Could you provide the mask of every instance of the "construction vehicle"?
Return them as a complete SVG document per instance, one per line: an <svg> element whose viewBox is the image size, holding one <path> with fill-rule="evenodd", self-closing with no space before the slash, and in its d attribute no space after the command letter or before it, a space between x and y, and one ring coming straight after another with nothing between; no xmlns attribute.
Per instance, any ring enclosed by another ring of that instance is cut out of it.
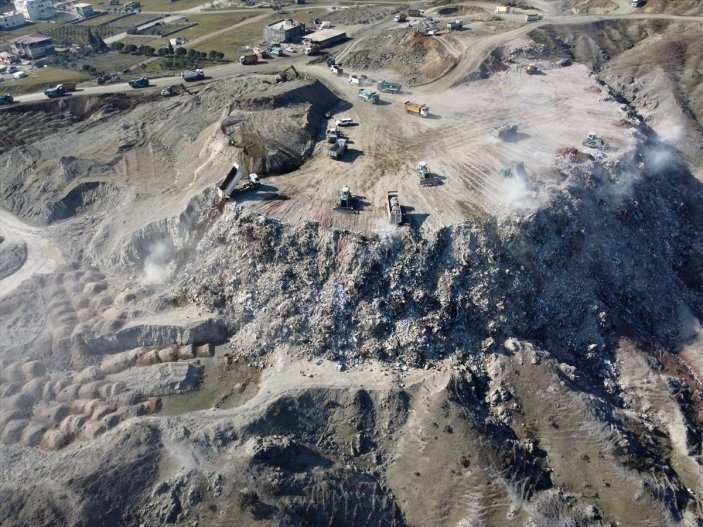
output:
<svg viewBox="0 0 703 527"><path fill-rule="evenodd" d="M402 222L402 211L398 196L398 191L387 191L387 207L390 224L400 225Z"/></svg>
<svg viewBox="0 0 703 527"><path fill-rule="evenodd" d="M319 54L321 49L320 45L314 42L308 46L304 48L304 54L307 55L312 56L317 55Z"/></svg>
<svg viewBox="0 0 703 527"><path fill-rule="evenodd" d="M463 21L458 19L452 22L448 23L447 24L447 28L449 31L453 31L460 30L463 28Z"/></svg>
<svg viewBox="0 0 703 527"><path fill-rule="evenodd" d="M525 21L528 22L538 21L543 17L539 14L533 14L535 13L531 14L526 14L525 17Z"/></svg>
<svg viewBox="0 0 703 527"><path fill-rule="evenodd" d="M232 168L226 177L218 186L218 191L221 198L231 199L235 193L241 193L258 188L260 184L260 179L258 175L253 173L248 176L248 180L246 184L240 188L236 188L242 178L243 174L238 164L234 163Z"/></svg>
<svg viewBox="0 0 703 527"><path fill-rule="evenodd" d="M374 91L368 91L362 88L358 89L358 95L361 99L376 105L380 102L380 98L378 93Z"/></svg>
<svg viewBox="0 0 703 527"><path fill-rule="evenodd" d="M411 17L423 17L424 15L424 10L418 9L409 9L408 12L408 16Z"/></svg>
<svg viewBox="0 0 703 527"><path fill-rule="evenodd" d="M160 91L160 93L162 97L171 97L176 95L176 92L174 86L170 86Z"/></svg>
<svg viewBox="0 0 703 527"><path fill-rule="evenodd" d="M181 73L182 79L187 82L193 82L203 80L205 77L203 69L197 69L195 70L187 70Z"/></svg>
<svg viewBox="0 0 703 527"><path fill-rule="evenodd" d="M538 67L534 64L529 64L524 67L524 71L528 74L531 75L535 75L540 73L540 71Z"/></svg>
<svg viewBox="0 0 703 527"><path fill-rule="evenodd" d="M504 167L499 170L499 175L504 178L516 177L525 176L524 162L515 162L512 166Z"/></svg>
<svg viewBox="0 0 703 527"><path fill-rule="evenodd" d="M353 206L353 199L352 194L348 186L343 186L340 191L338 200L337 205L333 210L337 212L348 213L356 213Z"/></svg>
<svg viewBox="0 0 703 527"><path fill-rule="evenodd" d="M146 77L141 77L139 78L130 80L128 83L130 87L135 89L140 88L148 87L149 85L149 79Z"/></svg>
<svg viewBox="0 0 703 527"><path fill-rule="evenodd" d="M8 93L7 93L3 95L0 95L0 105L3 104L11 104L15 101L12 95Z"/></svg>
<svg viewBox="0 0 703 527"><path fill-rule="evenodd" d="M267 51L262 48L256 47L251 50L257 55L258 59L263 59L268 58L268 56Z"/></svg>
<svg viewBox="0 0 703 527"><path fill-rule="evenodd" d="M508 123L496 128L496 134L499 139L505 140L509 140L515 137L517 133L517 125L512 123Z"/></svg>
<svg viewBox="0 0 703 527"><path fill-rule="evenodd" d="M257 64L259 59L259 58L256 54L252 53L253 54L249 54L241 56L240 56L239 60L240 64L245 65L250 65Z"/></svg>
<svg viewBox="0 0 703 527"><path fill-rule="evenodd" d="M403 13L402 13L394 16L394 21L398 23L405 22L407 19L407 15Z"/></svg>
<svg viewBox="0 0 703 527"><path fill-rule="evenodd" d="M266 52L273 56L277 56L279 57L283 55L283 50L280 45L275 44L271 44L267 47Z"/></svg>
<svg viewBox="0 0 703 527"><path fill-rule="evenodd" d="M61 84L60 84L64 89L67 92L71 92L76 90L76 86L77 86L76 82L65 82Z"/></svg>
<svg viewBox="0 0 703 527"><path fill-rule="evenodd" d="M342 132L336 128L335 127L331 127L326 130L326 136L327 142L332 143L336 143L338 139L343 138L344 138L344 136Z"/></svg>
<svg viewBox="0 0 703 527"><path fill-rule="evenodd" d="M421 186L429 186L434 185L437 181L437 179L432 173L429 169L426 162L422 161L417 164L416 168L416 172L418 176Z"/></svg>
<svg viewBox="0 0 703 527"><path fill-rule="evenodd" d="M287 74L290 70L293 74L292 80L298 78L299 74L295 67L291 65L286 68L280 73L276 76L275 81L277 83L284 82L289 80Z"/></svg>
<svg viewBox="0 0 703 527"><path fill-rule="evenodd" d="M636 8L642 7L646 2L644 1L646 0L632 0L631 5L631 7Z"/></svg>
<svg viewBox="0 0 703 527"><path fill-rule="evenodd" d="M338 160L343 156L347 149L347 139L343 138L338 138L333 146L328 149L328 156L334 159Z"/></svg>
<svg viewBox="0 0 703 527"><path fill-rule="evenodd" d="M44 90L44 93L47 97L52 98L62 97L62 96L66 95L66 91L61 84L59 84L52 88L51 88Z"/></svg>
<svg viewBox="0 0 703 527"><path fill-rule="evenodd" d="M586 136L582 142L584 146L601 150L606 150L607 145L602 137L592 132Z"/></svg>
<svg viewBox="0 0 703 527"><path fill-rule="evenodd" d="M334 55L328 55L326 58L326 63L329 67L330 66L337 64L336 61L336 59ZM341 66L341 63L338 65Z"/></svg>
<svg viewBox="0 0 703 527"><path fill-rule="evenodd" d="M406 113L410 113L418 115L422 117L427 117L429 114L429 108L423 104L423 105L415 103L408 101L406 101L403 106Z"/></svg>
<svg viewBox="0 0 703 527"><path fill-rule="evenodd" d="M382 92L396 94L400 92L401 88L401 84L397 83L388 82L382 79L377 85L377 89Z"/></svg>
<svg viewBox="0 0 703 527"><path fill-rule="evenodd" d="M343 74L343 70L340 64L334 64L330 67L330 71L334 74L338 76L342 75Z"/></svg>

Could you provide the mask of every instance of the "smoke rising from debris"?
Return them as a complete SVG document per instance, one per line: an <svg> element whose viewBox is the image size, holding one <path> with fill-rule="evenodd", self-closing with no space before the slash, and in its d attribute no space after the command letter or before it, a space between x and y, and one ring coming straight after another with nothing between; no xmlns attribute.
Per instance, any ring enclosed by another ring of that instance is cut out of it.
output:
<svg viewBox="0 0 703 527"><path fill-rule="evenodd" d="M148 254L144 262L144 282L150 284L162 284L169 280L173 273L173 261L174 251L172 247L164 241L156 241L149 247Z"/></svg>

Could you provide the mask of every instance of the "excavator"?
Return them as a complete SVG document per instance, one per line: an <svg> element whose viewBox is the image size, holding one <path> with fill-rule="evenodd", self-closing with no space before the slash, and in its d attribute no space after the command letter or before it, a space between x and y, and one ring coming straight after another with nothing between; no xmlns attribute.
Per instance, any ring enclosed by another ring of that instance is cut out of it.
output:
<svg viewBox="0 0 703 527"><path fill-rule="evenodd" d="M299 73L293 65L291 65L286 68L280 73L276 76L275 81L277 83L284 82L288 80L287 72L292 69L293 75L294 73L293 79L295 79L299 77Z"/></svg>

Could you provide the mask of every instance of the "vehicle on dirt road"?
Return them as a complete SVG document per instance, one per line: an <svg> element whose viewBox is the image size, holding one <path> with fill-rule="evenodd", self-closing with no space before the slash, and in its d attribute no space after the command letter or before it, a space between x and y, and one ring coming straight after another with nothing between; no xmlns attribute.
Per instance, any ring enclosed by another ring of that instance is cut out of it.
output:
<svg viewBox="0 0 703 527"><path fill-rule="evenodd" d="M130 87L135 89L147 87L149 86L149 79L146 77L142 77L134 79L133 79L128 82L128 83Z"/></svg>
<svg viewBox="0 0 703 527"><path fill-rule="evenodd" d="M257 64L259 59L258 55L251 53L253 54L249 54L241 56L240 56L239 60L240 64L245 65L250 65Z"/></svg>
<svg viewBox="0 0 703 527"><path fill-rule="evenodd" d="M172 97L176 95L176 91L173 86L170 86L160 91L162 97Z"/></svg>
<svg viewBox="0 0 703 527"><path fill-rule="evenodd" d="M406 101L403 106L406 113L410 113L418 115L422 117L427 117L429 114L429 109L426 105L414 103L410 101Z"/></svg>
<svg viewBox="0 0 703 527"><path fill-rule="evenodd" d="M340 192L336 207L334 209L335 212L348 213L359 213L354 210L352 194L348 186L343 186L340 191Z"/></svg>
<svg viewBox="0 0 703 527"><path fill-rule="evenodd" d="M55 87L44 90L44 94L49 98L54 98L61 97L65 95L66 95L66 91L64 87L60 84L56 86Z"/></svg>
<svg viewBox="0 0 703 527"><path fill-rule="evenodd" d="M344 117L344 118L339 119L336 121L336 125L339 126L352 126L354 123L353 119L348 117Z"/></svg>
<svg viewBox="0 0 703 527"><path fill-rule="evenodd" d="M387 191L387 207L390 224L400 225L402 222L402 211L398 196L398 191Z"/></svg>
<svg viewBox="0 0 703 527"><path fill-rule="evenodd" d="M192 82L199 81L205 79L205 75L203 69L197 69L193 70L187 70L181 73L182 79L187 82Z"/></svg>
<svg viewBox="0 0 703 527"><path fill-rule="evenodd" d="M0 95L0 104L11 104L15 101L12 95L8 93L7 93L3 95Z"/></svg>

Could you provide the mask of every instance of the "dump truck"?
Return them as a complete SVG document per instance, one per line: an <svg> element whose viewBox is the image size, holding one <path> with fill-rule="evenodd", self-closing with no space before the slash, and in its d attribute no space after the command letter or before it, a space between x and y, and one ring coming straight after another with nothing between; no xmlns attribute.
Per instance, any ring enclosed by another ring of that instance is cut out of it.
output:
<svg viewBox="0 0 703 527"><path fill-rule="evenodd" d="M240 56L239 60L240 64L246 65L250 65L257 64L259 59L259 58L256 54L252 53L246 55Z"/></svg>
<svg viewBox="0 0 703 527"><path fill-rule="evenodd" d="M3 94L5 95L0 95L0 104L11 104L15 101L12 95L8 93Z"/></svg>
<svg viewBox="0 0 703 527"><path fill-rule="evenodd" d="M146 77L142 77L134 79L128 81L129 86L134 89L148 87L149 85L149 79Z"/></svg>
<svg viewBox="0 0 703 527"><path fill-rule="evenodd" d="M424 10L418 9L409 9L408 12L408 16L411 17L423 17L424 15Z"/></svg>
<svg viewBox="0 0 703 527"><path fill-rule="evenodd" d="M376 105L380 102L380 98L378 93L374 91L368 91L362 88L358 90L358 95L361 99Z"/></svg>
<svg viewBox="0 0 703 527"><path fill-rule="evenodd" d="M65 82L61 84L60 84L64 89L67 92L71 92L76 90L76 86L77 86L76 82Z"/></svg>
<svg viewBox="0 0 703 527"><path fill-rule="evenodd" d="M347 140L344 138L338 138L333 146L328 149L328 156L334 159L338 160L343 156L347 149Z"/></svg>
<svg viewBox="0 0 703 527"><path fill-rule="evenodd" d="M330 71L335 75L339 76L343 74L343 68L340 66L342 65L334 64L330 67Z"/></svg>
<svg viewBox="0 0 703 527"><path fill-rule="evenodd" d="M601 150L606 150L606 144L603 138L595 133L591 132L584 139L582 143L584 146Z"/></svg>
<svg viewBox="0 0 703 527"><path fill-rule="evenodd" d="M170 86L160 91L160 93L162 97L172 97L176 95L176 91L174 87Z"/></svg>
<svg viewBox="0 0 703 527"><path fill-rule="evenodd" d="M377 89L382 92L396 94L400 92L401 88L401 84L397 83L388 82L382 79L377 85Z"/></svg>
<svg viewBox="0 0 703 527"><path fill-rule="evenodd" d="M394 16L394 21L398 23L405 22L407 19L407 15L403 13L402 13Z"/></svg>
<svg viewBox="0 0 703 527"><path fill-rule="evenodd" d="M447 29L451 31L460 30L463 28L463 21L458 19L454 21L453 22L447 23Z"/></svg>
<svg viewBox="0 0 703 527"><path fill-rule="evenodd" d="M62 96L66 95L66 91L63 87L63 86L59 84L54 87L44 90L44 94L49 98L53 98L62 97Z"/></svg>
<svg viewBox="0 0 703 527"><path fill-rule="evenodd" d="M355 213L353 205L353 199L351 191L348 186L343 186L340 191L339 196L336 207L333 209L337 212L348 213Z"/></svg>
<svg viewBox="0 0 703 527"><path fill-rule="evenodd" d="M398 191L387 191L387 207L390 224L400 225L402 222L402 211L398 196Z"/></svg>
<svg viewBox="0 0 703 527"><path fill-rule="evenodd" d="M404 110L408 113L416 114L422 117L427 117L429 113L429 108L423 104L414 103L410 101L406 101L403 106Z"/></svg>
<svg viewBox="0 0 703 527"><path fill-rule="evenodd" d="M194 70L187 70L181 73L182 79L187 82L193 82L203 80L205 77L203 69L196 69Z"/></svg>
<svg viewBox="0 0 703 527"><path fill-rule="evenodd" d="M543 17L539 14L533 14L535 13L531 14L526 14L525 17L525 21L528 22L538 21Z"/></svg>
<svg viewBox="0 0 703 527"><path fill-rule="evenodd" d="M256 173L249 174L247 183L240 188L236 188L243 176L243 173L238 164L234 163L228 174L222 182L218 186L218 191L221 197L222 198L231 199L236 193L240 193L256 189L260 184L260 178Z"/></svg>

